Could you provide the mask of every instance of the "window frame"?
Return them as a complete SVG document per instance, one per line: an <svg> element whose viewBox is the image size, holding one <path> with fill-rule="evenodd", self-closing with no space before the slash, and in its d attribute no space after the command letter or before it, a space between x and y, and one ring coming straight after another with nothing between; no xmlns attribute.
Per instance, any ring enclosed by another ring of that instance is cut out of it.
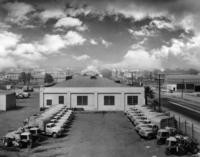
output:
<svg viewBox="0 0 200 157"><path fill-rule="evenodd" d="M111 95L105 95L104 98L104 106L114 106L115 104L115 96Z"/></svg>
<svg viewBox="0 0 200 157"><path fill-rule="evenodd" d="M46 99L46 105L48 106L52 106L52 100L53 99ZM47 102L51 102L50 104Z"/></svg>
<svg viewBox="0 0 200 157"><path fill-rule="evenodd" d="M80 95L78 96L77 97L77 106L87 106L88 104L88 96L84 95Z"/></svg>
<svg viewBox="0 0 200 157"><path fill-rule="evenodd" d="M138 96L137 95L129 95L127 96L127 104L128 106L135 106L135 105L138 105ZM134 98L136 98L135 100ZM131 98L129 99L129 98ZM130 99L132 99L130 100ZM136 100L136 101L135 101Z"/></svg>
<svg viewBox="0 0 200 157"><path fill-rule="evenodd" d="M64 96L59 96L58 99L58 104L64 104ZM63 99L60 99L61 98Z"/></svg>

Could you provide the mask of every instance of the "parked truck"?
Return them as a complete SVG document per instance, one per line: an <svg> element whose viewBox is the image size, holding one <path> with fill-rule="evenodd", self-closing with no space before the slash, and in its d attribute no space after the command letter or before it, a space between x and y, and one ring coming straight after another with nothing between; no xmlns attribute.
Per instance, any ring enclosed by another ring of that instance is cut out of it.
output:
<svg viewBox="0 0 200 157"><path fill-rule="evenodd" d="M166 127L170 127L177 128L177 120L173 117L168 116L164 115L157 115L159 116L152 117L150 118L151 122L157 125L159 129L164 129Z"/></svg>
<svg viewBox="0 0 200 157"><path fill-rule="evenodd" d="M40 115L31 116L31 117L26 120L25 125L27 127L32 128L36 127L39 128L40 132L45 135L50 135L54 137L57 137L61 135L62 131L62 129L58 127L50 125L49 124L49 123L54 116L59 112L62 111L63 107L62 105L55 105L57 106L53 106L44 112Z"/></svg>
<svg viewBox="0 0 200 157"><path fill-rule="evenodd" d="M25 147L32 147L33 142L32 137L30 132L24 131L26 132L17 131L13 131L8 133L3 137L3 145L6 147L20 147L18 148Z"/></svg>

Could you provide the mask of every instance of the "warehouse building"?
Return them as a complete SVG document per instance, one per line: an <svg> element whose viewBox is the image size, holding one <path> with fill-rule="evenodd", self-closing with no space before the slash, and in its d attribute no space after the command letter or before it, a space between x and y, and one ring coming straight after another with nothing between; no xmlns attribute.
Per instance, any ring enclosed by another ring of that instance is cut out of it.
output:
<svg viewBox="0 0 200 157"><path fill-rule="evenodd" d="M200 92L200 75L167 75L165 79L166 79L165 81L168 89L170 89L174 91L180 91L184 90L184 92Z"/></svg>
<svg viewBox="0 0 200 157"><path fill-rule="evenodd" d="M11 92L4 91L0 91L0 111L5 111L16 108L16 98L15 93Z"/></svg>
<svg viewBox="0 0 200 157"><path fill-rule="evenodd" d="M143 105L145 103L144 98L144 87L132 87L116 83L113 81L105 78L99 77L95 78L87 76L74 76L72 79L59 83L52 87L40 87L40 109L47 108L52 105L56 105L63 104L67 105L70 108L81 108L85 110L100 111L123 111L135 105L141 104Z"/></svg>

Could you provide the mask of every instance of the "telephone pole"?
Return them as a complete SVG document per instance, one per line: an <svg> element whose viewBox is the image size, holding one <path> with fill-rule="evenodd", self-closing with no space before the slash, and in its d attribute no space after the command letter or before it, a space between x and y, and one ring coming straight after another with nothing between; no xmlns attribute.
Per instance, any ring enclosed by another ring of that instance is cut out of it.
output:
<svg viewBox="0 0 200 157"><path fill-rule="evenodd" d="M183 95L185 86L184 79L182 81L182 88L181 97L183 100Z"/></svg>
<svg viewBox="0 0 200 157"><path fill-rule="evenodd" d="M158 109L160 113L161 111L161 80L163 80L163 78L161 78L161 74L158 74Z"/></svg>
<svg viewBox="0 0 200 157"><path fill-rule="evenodd" d="M158 102L159 108L159 113L161 110L161 88L160 77L160 73L159 75L159 79L158 77L159 81L158 79L159 91L159 98Z"/></svg>

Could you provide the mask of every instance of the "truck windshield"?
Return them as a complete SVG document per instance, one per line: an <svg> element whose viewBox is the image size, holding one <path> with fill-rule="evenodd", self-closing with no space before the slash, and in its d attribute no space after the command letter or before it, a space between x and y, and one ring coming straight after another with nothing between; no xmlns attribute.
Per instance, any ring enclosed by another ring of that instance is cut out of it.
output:
<svg viewBox="0 0 200 157"><path fill-rule="evenodd" d="M26 135L21 135L21 139L24 140L28 139Z"/></svg>
<svg viewBox="0 0 200 157"><path fill-rule="evenodd" d="M169 133L168 132L164 132L163 131L162 136L165 137L169 136Z"/></svg>

